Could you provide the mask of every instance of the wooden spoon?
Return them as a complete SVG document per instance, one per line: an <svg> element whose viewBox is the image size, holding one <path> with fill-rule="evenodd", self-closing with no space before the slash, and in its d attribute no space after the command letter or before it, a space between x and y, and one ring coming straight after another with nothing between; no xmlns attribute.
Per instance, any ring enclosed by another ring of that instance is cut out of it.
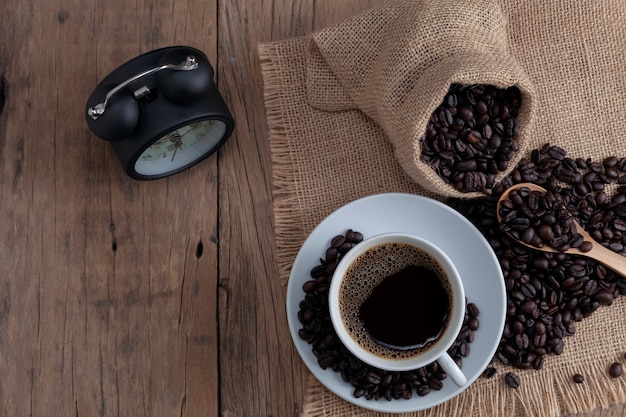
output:
<svg viewBox="0 0 626 417"><path fill-rule="evenodd" d="M548 252L557 253L564 253L580 255L593 259L605 265L623 277L626 277L626 257L623 256L603 246L593 239L574 218L574 224L578 233L580 233L585 241L589 241L592 245L591 250L584 252L577 248L570 248L563 252L561 252L545 244L541 247L534 246L521 241L510 234L509 235L519 243L532 249ZM501 204L504 200L508 200L510 192L514 190L526 187L532 191L536 191L546 193L547 191L543 187L530 183L521 183L512 186L505 190L498 200L497 209L497 217L499 222L502 221L500 213Z"/></svg>

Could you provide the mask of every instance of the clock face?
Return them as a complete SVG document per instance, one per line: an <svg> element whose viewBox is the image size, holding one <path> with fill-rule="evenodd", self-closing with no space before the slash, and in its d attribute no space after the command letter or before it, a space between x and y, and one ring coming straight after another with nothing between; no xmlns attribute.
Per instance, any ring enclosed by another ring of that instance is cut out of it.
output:
<svg viewBox="0 0 626 417"><path fill-rule="evenodd" d="M135 170L138 174L148 176L163 175L183 168L202 158L216 147L224 137L227 127L223 121L217 120L205 120L180 127L157 140L140 155L135 163Z"/></svg>

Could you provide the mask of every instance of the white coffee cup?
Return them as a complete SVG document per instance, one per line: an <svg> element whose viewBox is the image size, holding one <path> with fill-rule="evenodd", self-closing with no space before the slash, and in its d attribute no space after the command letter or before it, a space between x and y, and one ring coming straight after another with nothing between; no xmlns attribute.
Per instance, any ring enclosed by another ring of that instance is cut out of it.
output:
<svg viewBox="0 0 626 417"><path fill-rule="evenodd" d="M464 289L459 273L451 260L442 250L432 243L419 237L403 233L384 233L364 240L344 255L334 272L329 291L329 306L331 319L336 333L347 349L364 362L377 368L390 371L404 371L417 369L437 361L454 383L462 387L468 380L447 351L455 341L460 331L464 320L466 303ZM362 273L365 264L369 263L368 270L381 260L371 256L373 251L379 251L383 248L386 268L391 268L392 274L405 267L406 261L417 266L424 266L436 273L441 278L449 296L449 305L447 321L439 335L423 347L406 350L396 350L388 347L374 346L375 339L366 340L362 324L360 330L355 330L355 315L358 315L363 299L368 298L374 288L354 290L356 281L363 288L368 288L369 283L362 283L365 279L374 281L374 287L389 276L389 270L379 273ZM408 261L402 256L395 256L389 246L395 243L401 246L408 245L415 253L415 260ZM348 298L346 294L357 294ZM350 286L351 290L346 290L346 286Z"/></svg>

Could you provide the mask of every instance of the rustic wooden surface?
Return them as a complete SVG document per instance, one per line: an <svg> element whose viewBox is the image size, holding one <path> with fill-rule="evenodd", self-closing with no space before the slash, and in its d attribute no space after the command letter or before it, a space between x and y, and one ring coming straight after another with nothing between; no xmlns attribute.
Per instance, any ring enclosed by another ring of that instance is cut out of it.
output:
<svg viewBox="0 0 626 417"><path fill-rule="evenodd" d="M276 279L275 248L272 225L271 168L256 44L304 35L391 0L231 0L150 0L100 2L3 0L0 9L0 416L298 416L307 373L291 342L284 310L284 290ZM84 120L84 103L99 80L122 63L151 49L181 44L202 48L216 67L218 84L237 121L236 132L218 154L183 174L152 182L138 182L126 178L109 145L91 135ZM623 405L589 415L613 417L626 415Z"/></svg>

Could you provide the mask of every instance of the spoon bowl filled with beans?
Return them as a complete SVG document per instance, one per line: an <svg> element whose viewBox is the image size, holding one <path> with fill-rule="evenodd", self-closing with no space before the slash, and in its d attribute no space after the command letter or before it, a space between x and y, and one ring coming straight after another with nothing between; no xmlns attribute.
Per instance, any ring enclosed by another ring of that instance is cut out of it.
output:
<svg viewBox="0 0 626 417"><path fill-rule="evenodd" d="M530 248L547 252L575 254L585 256L600 262L622 276L626 278L626 258L599 244L589 235L572 215L559 195L551 192L538 185L531 183L520 183L510 187L503 192L498 201L496 214L500 225L500 230L506 233L520 243Z"/></svg>

